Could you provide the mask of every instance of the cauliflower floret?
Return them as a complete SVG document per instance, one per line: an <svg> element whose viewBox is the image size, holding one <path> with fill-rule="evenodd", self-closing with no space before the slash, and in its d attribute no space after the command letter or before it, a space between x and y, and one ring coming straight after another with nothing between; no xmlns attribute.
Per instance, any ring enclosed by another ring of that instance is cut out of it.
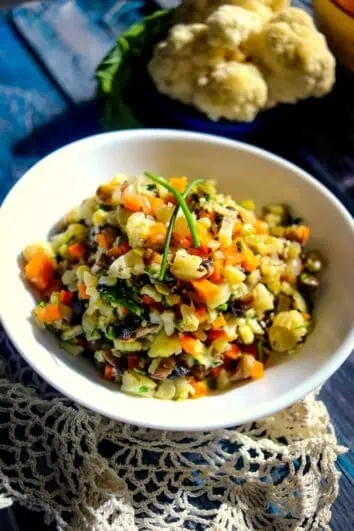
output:
<svg viewBox="0 0 354 531"><path fill-rule="evenodd" d="M254 289L253 287L252 293L254 300L253 306L256 310L265 311L272 310L274 307L274 297L270 291L260 282Z"/></svg>
<svg viewBox="0 0 354 531"><path fill-rule="evenodd" d="M181 308L182 318L181 327L184 331L188 331L192 332L198 330L199 324L199 320L197 316L195 314L195 310L193 307L183 304L182 303Z"/></svg>
<svg viewBox="0 0 354 531"><path fill-rule="evenodd" d="M187 281L199 278L205 274L204 268L201 267L202 261L200 257L188 254L186 250L181 249L177 251L171 267L171 272L176 278Z"/></svg>
<svg viewBox="0 0 354 531"><path fill-rule="evenodd" d="M145 267L142 257L137 253L133 249L127 253L116 259L111 265L109 269L109 276L122 279L129 279L133 275L139 275L144 273Z"/></svg>
<svg viewBox="0 0 354 531"><path fill-rule="evenodd" d="M163 323L164 329L167 336L171 336L174 334L175 330L175 314L174 312L170 310L165 310L161 315L161 319Z"/></svg>
<svg viewBox="0 0 354 531"><path fill-rule="evenodd" d="M232 213L228 215L223 217L220 229L218 234L218 238L220 242L223 246L228 247L232 245L232 241L233 231L236 219L236 213Z"/></svg>
<svg viewBox="0 0 354 531"><path fill-rule="evenodd" d="M335 60L328 48L324 36L316 30L315 26L310 16L302 10L297 8L288 8L275 14L265 26L262 32L250 39L248 50L253 56L264 73L268 85L269 93L267 106L271 107L281 102L288 103L295 103L299 100L313 96L318 97L322 96L329 92L335 81Z"/></svg>
<svg viewBox="0 0 354 531"><path fill-rule="evenodd" d="M260 17L257 13L248 10L241 7L229 5L223 5L209 16L206 22L209 28L208 40L213 46L220 47L226 47L232 50L236 48L252 34L260 31L262 26L262 21Z"/></svg>
<svg viewBox="0 0 354 531"><path fill-rule="evenodd" d="M252 121L260 110L264 107L267 100L268 93L267 86L261 73L256 66L249 64L244 64L233 61L218 64L212 72L206 85L198 87L195 94L194 102L197 107L208 115L210 119L216 121L222 118L247 122Z"/></svg>
<svg viewBox="0 0 354 531"><path fill-rule="evenodd" d="M155 222L149 219L141 212L136 212L130 216L127 222L126 228L130 246L134 248L138 247L142 247L146 244L150 229Z"/></svg>
<svg viewBox="0 0 354 531"><path fill-rule="evenodd" d="M271 345L274 351L283 352L294 349L306 334L308 329L307 323L300 312L296 310L291 310L278 313L275 317L273 323L268 332Z"/></svg>
<svg viewBox="0 0 354 531"><path fill-rule="evenodd" d="M207 30L207 26L202 24L195 24L187 25L179 24L171 28L166 41L161 42L155 47L153 57L148 66L148 70L159 91L185 103L192 103L193 97L196 71L193 59L196 55L194 50L198 41L203 38Z"/></svg>

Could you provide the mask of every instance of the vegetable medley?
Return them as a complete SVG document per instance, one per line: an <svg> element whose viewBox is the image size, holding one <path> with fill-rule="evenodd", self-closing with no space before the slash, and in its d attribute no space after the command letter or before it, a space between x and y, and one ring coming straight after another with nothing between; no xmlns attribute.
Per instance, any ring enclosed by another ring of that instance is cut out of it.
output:
<svg viewBox="0 0 354 531"><path fill-rule="evenodd" d="M117 383L122 391L141 396L175 400L201 397L213 390L225 390L238 381L260 379L274 352L290 353L304 341L312 325L312 296L319 284L318 275L323 267L323 259L317 251L304 252L304 247L309 239L310 229L301 219L292 217L286 205L271 205L264 208L262 217L257 217L252 199L237 204L230 196L217 193L214 182L200 179L189 184L186 177L172 177L168 181L149 172L133 178L119 174L110 182L99 187L95 194L65 216L57 232L49 241L30 245L24 251L26 279L39 290L41 299L34 311L35 324L49 330L58 337L64 349L74 355L83 354L93 360L106 379Z"/></svg>

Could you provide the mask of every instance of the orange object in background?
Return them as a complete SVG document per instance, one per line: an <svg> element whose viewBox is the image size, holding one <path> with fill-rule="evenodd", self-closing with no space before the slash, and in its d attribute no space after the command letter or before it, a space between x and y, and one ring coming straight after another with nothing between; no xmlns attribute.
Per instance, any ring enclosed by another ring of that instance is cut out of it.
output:
<svg viewBox="0 0 354 531"><path fill-rule="evenodd" d="M335 3L341 8L349 14L354 16L354 0L334 0L334 4Z"/></svg>
<svg viewBox="0 0 354 531"><path fill-rule="evenodd" d="M328 44L339 62L354 72L354 0L314 0L313 3L314 12L321 31L325 34Z"/></svg>

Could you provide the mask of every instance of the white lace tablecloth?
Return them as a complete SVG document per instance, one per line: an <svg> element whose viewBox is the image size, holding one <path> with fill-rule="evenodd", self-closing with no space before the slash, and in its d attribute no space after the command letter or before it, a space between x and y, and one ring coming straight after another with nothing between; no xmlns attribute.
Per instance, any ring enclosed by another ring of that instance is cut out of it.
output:
<svg viewBox="0 0 354 531"><path fill-rule="evenodd" d="M239 427L203 433L172 433L139 428L110 420L90 412L59 395L26 365L7 339L0 330L0 508L19 502L31 510L44 511L47 522L55 522L59 530L84 531L184 530L209 531L276 530L328 530L332 505L338 493L339 473L335 465L337 456L346 450L338 444L324 404L311 395L301 402L269 418Z"/></svg>

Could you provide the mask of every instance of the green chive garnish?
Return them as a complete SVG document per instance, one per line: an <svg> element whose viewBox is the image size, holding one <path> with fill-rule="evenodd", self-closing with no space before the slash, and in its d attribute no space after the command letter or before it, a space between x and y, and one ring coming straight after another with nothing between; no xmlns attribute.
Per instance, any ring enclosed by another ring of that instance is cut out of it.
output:
<svg viewBox="0 0 354 531"><path fill-rule="evenodd" d="M189 187L187 189L183 194L183 195L170 185L167 181L160 177L149 172L145 172L145 175L171 192L175 197L180 207L182 208L192 235L193 244L195 248L199 248L200 245L196 229L195 222L189 209L187 205L184 197ZM193 182L193 187L197 182L201 182L201 180Z"/></svg>
<svg viewBox="0 0 354 531"><path fill-rule="evenodd" d="M159 274L159 280L163 282L167 268L168 253L172 237L173 228L178 214L179 208L181 207L186 216L187 221L192 235L194 247L199 247L199 242L195 226L195 223L191 213L185 201L186 198L194 187L204 181L201 179L196 180L189 184L185 191L181 194L168 183L164 180L146 171L145 175L166 188L174 194L178 202L172 214L166 236L163 252L162 262ZM186 210L182 207L184 202ZM185 214L187 210L188 214Z"/></svg>

